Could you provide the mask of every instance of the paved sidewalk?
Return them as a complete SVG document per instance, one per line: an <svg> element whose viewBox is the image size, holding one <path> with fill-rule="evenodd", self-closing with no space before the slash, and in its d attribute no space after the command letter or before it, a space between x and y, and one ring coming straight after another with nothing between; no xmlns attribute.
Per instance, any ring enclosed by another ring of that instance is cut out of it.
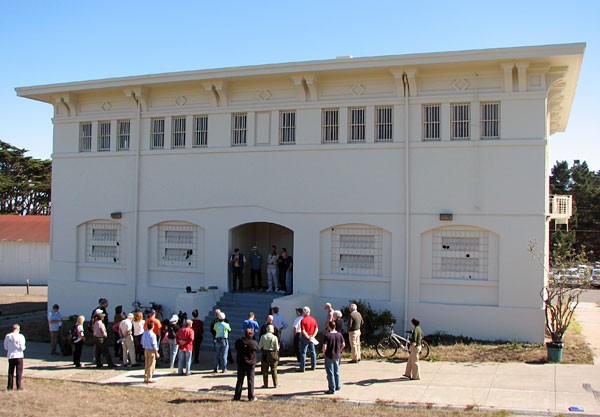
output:
<svg viewBox="0 0 600 417"><path fill-rule="evenodd" d="M403 405L416 405L460 409L471 408L505 410L518 414L569 414L568 407L581 406L585 411L576 415L600 415L600 366L551 364L535 365L516 363L472 363L422 362L422 381L411 381L401 377L405 366L403 361L364 360L357 364L342 363L341 372L343 386L341 391L335 395L322 394L327 387L325 372L320 362L316 370L297 374L290 362L283 359L279 374L280 387L273 389L256 389L258 399L280 398L321 399L348 400L361 403L388 402ZM191 377L180 376L163 367L157 369L155 376L157 383L150 386L143 384L143 368L97 369L90 364L92 347L84 347L84 357L89 363L83 368L77 369L72 366L69 357L50 356L48 344L29 343L26 353L25 368L25 378L42 378L111 384L126 384L154 389L179 389L188 391L232 395L235 384L235 372L212 374L212 352L202 352L201 368L194 368ZM3 356L0 360L0 373L6 376L7 360ZM256 376L256 387L262 386L262 376Z"/></svg>

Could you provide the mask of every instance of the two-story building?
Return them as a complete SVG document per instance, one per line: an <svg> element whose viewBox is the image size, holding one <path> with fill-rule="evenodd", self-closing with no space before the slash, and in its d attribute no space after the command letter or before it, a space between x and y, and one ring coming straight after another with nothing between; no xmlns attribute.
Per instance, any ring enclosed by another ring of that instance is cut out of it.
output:
<svg viewBox="0 0 600 417"><path fill-rule="evenodd" d="M586 44L555 45L328 60L170 73L17 88L18 95L54 105L51 265L49 302L60 304L66 314L86 312L103 296L113 304L131 305L132 300L155 300L175 311L185 287L214 289L196 295L206 310L231 286L227 258L236 246L247 256L256 244L265 256L271 246L286 247L294 259L294 293L277 301L289 317L298 305L347 304L349 299L365 299L377 308L389 308L402 324L417 315L428 332L441 331L480 338L538 341L544 338L544 318L539 293L546 277L527 251L529 241L536 240L542 250L548 247L549 193L548 138L566 128Z"/></svg>

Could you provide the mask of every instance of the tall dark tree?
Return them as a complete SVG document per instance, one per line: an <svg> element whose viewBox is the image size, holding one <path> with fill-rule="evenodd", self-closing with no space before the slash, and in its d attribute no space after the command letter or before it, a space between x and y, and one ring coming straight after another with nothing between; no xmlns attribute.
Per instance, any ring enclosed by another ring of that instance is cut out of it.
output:
<svg viewBox="0 0 600 417"><path fill-rule="evenodd" d="M37 215L50 215L51 189L51 160L40 160L25 155L28 151L13 146L0 140L0 214Z"/></svg>

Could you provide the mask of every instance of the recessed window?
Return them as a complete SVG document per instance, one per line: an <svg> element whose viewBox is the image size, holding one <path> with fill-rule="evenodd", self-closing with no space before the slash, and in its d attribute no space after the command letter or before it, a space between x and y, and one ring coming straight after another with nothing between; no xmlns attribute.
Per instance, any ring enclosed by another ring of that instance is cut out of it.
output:
<svg viewBox="0 0 600 417"><path fill-rule="evenodd" d="M498 139L500 136L499 128L500 130L500 102L481 102L481 139Z"/></svg>
<svg viewBox="0 0 600 417"><path fill-rule="evenodd" d="M117 223L105 222L96 222L87 224L86 231L86 261L94 263L106 263L115 264L120 262L120 225Z"/></svg>
<svg viewBox="0 0 600 417"><path fill-rule="evenodd" d="M197 226L188 225L164 223L160 225L158 230L159 236L158 248L159 254L158 262L160 266L195 267L197 260Z"/></svg>
<svg viewBox="0 0 600 417"><path fill-rule="evenodd" d="M350 143L355 142L365 142L365 111L366 111L364 107L359 107L355 108L348 108L348 126L349 130L348 135L348 140Z"/></svg>
<svg viewBox="0 0 600 417"><path fill-rule="evenodd" d="M393 139L393 106L380 106L375 108L375 142L391 142Z"/></svg>
<svg viewBox="0 0 600 417"><path fill-rule="evenodd" d="M484 231L437 230L433 234L433 269L433 278L476 280L488 280L489 233Z"/></svg>
<svg viewBox="0 0 600 417"><path fill-rule="evenodd" d="M247 113L232 113L232 146L246 146L247 142Z"/></svg>
<svg viewBox="0 0 600 417"><path fill-rule="evenodd" d="M470 103L452 103L451 106L451 140L470 140L470 125L471 121L470 116Z"/></svg>
<svg viewBox="0 0 600 417"><path fill-rule="evenodd" d="M332 273L341 274L368 275L382 275L383 230L376 228L341 227L333 229L331 237L332 241Z"/></svg>
<svg viewBox="0 0 600 417"><path fill-rule="evenodd" d="M279 116L279 145L295 144L296 115L296 111L280 111Z"/></svg>
<svg viewBox="0 0 600 417"><path fill-rule="evenodd" d="M206 147L208 138L208 115L198 115L194 116L193 123L194 128L193 131L193 147Z"/></svg>
<svg viewBox="0 0 600 417"><path fill-rule="evenodd" d="M79 134L79 152L91 152L92 148L92 122L84 122L80 123Z"/></svg>
<svg viewBox="0 0 600 417"><path fill-rule="evenodd" d="M98 124L98 151L110 151L111 121L100 121Z"/></svg>
<svg viewBox="0 0 600 417"><path fill-rule="evenodd" d="M441 139L440 130L440 104L427 104L422 106L422 136L423 140L437 141Z"/></svg>
<svg viewBox="0 0 600 417"><path fill-rule="evenodd" d="M338 143L339 139L339 109L322 109L322 143Z"/></svg>
<svg viewBox="0 0 600 417"><path fill-rule="evenodd" d="M150 149L164 149L165 118L151 118L151 128Z"/></svg>
<svg viewBox="0 0 600 417"><path fill-rule="evenodd" d="M117 151L129 150L130 146L130 120L118 120L117 123L118 136L117 145Z"/></svg>

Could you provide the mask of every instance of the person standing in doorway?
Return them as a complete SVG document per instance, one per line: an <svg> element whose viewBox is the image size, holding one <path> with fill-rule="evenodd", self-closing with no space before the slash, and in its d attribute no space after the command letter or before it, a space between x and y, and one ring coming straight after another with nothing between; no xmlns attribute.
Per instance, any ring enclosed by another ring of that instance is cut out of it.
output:
<svg viewBox="0 0 600 417"><path fill-rule="evenodd" d="M251 290L262 290L262 275L263 257L258 250L258 248L256 245L252 247L252 252L250 256L251 276Z"/></svg>
<svg viewBox="0 0 600 417"><path fill-rule="evenodd" d="M20 332L20 325L15 323L12 327L12 332L6 335L4 341L4 349L7 351L8 365L9 363L8 374L7 390L13 390L15 377L16 375L16 386L17 390L22 390L22 382L24 351L26 348L26 344L25 337Z"/></svg>
<svg viewBox="0 0 600 417"><path fill-rule="evenodd" d="M416 318L412 318L411 322L413 329L409 337L410 346L409 349L409 359L406 366L404 376L412 380L419 380L420 376L419 355L421 351L421 347L423 336L423 332L420 326L420 321Z"/></svg>
<svg viewBox="0 0 600 417"><path fill-rule="evenodd" d="M278 261L279 277L280 293L291 294L293 293L293 260L291 256L289 256L286 248L282 248Z"/></svg>
<svg viewBox="0 0 600 417"><path fill-rule="evenodd" d="M57 351L57 346L61 347L60 346L60 329L62 325L62 319L58 304L54 304L52 308L48 315L48 320L51 342L51 355L60 355Z"/></svg>
<svg viewBox="0 0 600 417"><path fill-rule="evenodd" d="M279 283L277 270L278 264L278 256L276 250L276 246L271 246L271 251L267 258L267 273L268 285L267 292L279 292Z"/></svg>
<svg viewBox="0 0 600 417"><path fill-rule="evenodd" d="M239 248L235 248L234 253L230 256L229 263L232 275L233 282L232 283L232 292L239 290L240 292L243 288L243 273L246 261L245 256L240 252ZM237 283L237 289L236 286L236 281Z"/></svg>

